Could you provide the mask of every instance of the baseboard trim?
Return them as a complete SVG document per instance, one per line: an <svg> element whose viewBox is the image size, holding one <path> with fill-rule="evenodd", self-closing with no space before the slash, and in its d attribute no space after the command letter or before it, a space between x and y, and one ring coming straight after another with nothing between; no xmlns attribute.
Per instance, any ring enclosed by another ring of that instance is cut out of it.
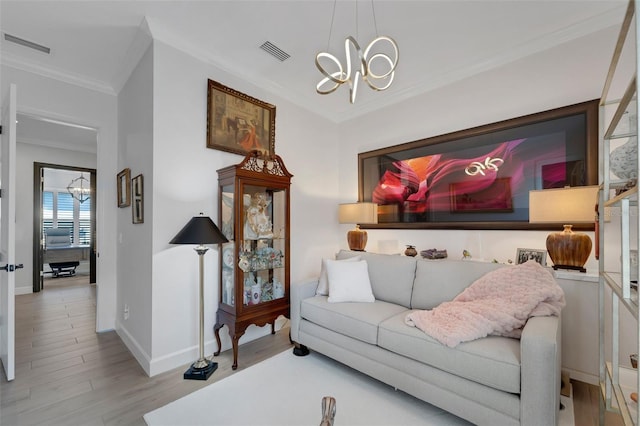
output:
<svg viewBox="0 0 640 426"><path fill-rule="evenodd" d="M31 287L15 287L15 295L22 295L34 293Z"/></svg>
<svg viewBox="0 0 640 426"><path fill-rule="evenodd" d="M563 368L562 371L568 373L571 379L597 386L599 386L599 376L574 370L567 368Z"/></svg>
<svg viewBox="0 0 640 426"><path fill-rule="evenodd" d="M149 365L149 372L151 377L182 366L186 368L198 358L199 354L199 346L195 345L168 354L151 359ZM253 325L249 327L239 343L240 346L256 339L270 334L271 328L268 324L266 326L258 327ZM225 326L220 332L222 346L221 351L225 351L231 349L231 341L228 335L227 329ZM205 357L209 357L217 348L217 344L214 338L204 341L204 353ZM280 316L276 321L276 331L280 330L288 325L288 319Z"/></svg>
<svg viewBox="0 0 640 426"><path fill-rule="evenodd" d="M151 358L138 343L136 339L118 322L116 325L116 332L119 336L125 345L144 370L147 375L151 377Z"/></svg>

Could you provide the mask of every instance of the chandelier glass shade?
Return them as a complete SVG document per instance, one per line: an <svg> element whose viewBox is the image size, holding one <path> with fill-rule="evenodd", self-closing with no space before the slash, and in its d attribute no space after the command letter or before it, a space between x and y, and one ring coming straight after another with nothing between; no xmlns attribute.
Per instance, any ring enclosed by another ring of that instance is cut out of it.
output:
<svg viewBox="0 0 640 426"><path fill-rule="evenodd" d="M67 187L67 190L72 197L76 199L81 203L83 203L90 198L91 189L89 180L84 177L82 172L79 178L73 179Z"/></svg>
<svg viewBox="0 0 640 426"><path fill-rule="evenodd" d="M348 36L344 41L345 55L345 67L335 55L328 52L321 52L316 55L315 62L317 68L324 77L316 86L316 93L324 95L332 93L343 84L347 83L350 90L350 103L355 103L359 79L362 78L370 88L376 91L383 91L390 87L393 82L399 58L399 50L396 42L390 36L378 36L376 24L376 38L368 44L363 52L357 40L352 36ZM352 66L352 58L357 58L359 64ZM333 27L333 20L332 18L329 40ZM373 17L375 22L375 11L372 4ZM356 28L357 26L357 8L356 10ZM335 1L334 3L334 16L335 14Z"/></svg>

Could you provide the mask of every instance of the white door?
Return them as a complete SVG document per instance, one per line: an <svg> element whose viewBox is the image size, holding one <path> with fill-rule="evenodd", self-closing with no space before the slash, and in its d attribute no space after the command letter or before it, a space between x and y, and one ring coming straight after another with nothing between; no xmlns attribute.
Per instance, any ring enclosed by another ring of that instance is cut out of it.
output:
<svg viewBox="0 0 640 426"><path fill-rule="evenodd" d="M1 177L0 184L0 269L0 310L0 357L7 380L12 381L15 376L15 236L15 190L16 136L16 86L12 84L7 98L3 102L1 123L2 127L0 158Z"/></svg>

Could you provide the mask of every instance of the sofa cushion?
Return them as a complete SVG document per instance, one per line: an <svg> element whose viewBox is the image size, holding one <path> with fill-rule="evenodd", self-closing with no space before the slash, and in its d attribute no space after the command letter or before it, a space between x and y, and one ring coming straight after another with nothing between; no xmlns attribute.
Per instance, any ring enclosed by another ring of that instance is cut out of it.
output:
<svg viewBox="0 0 640 426"><path fill-rule="evenodd" d="M329 289L328 278L326 268L326 263L328 259L322 259L321 266L320 276L318 282L318 286L316 290L316 295L322 295L327 296L329 293ZM345 261L357 261L361 260L359 255L354 257L343 259Z"/></svg>
<svg viewBox="0 0 640 426"><path fill-rule="evenodd" d="M332 303L347 302L374 302L374 298L371 287L367 265L366 261L349 262L334 260L327 260L326 263L329 286L329 291L328 302Z"/></svg>
<svg viewBox="0 0 640 426"><path fill-rule="evenodd" d="M415 309L431 309L446 301L451 300L477 279L489 272L508 265L494 263L456 260L417 260L416 273L410 308Z"/></svg>
<svg viewBox="0 0 640 426"><path fill-rule="evenodd" d="M373 303L329 303L326 296L315 296L304 300L301 304L301 317L311 322L339 333L371 344L377 344L378 336L378 324L387 319L402 312L406 314L411 312L401 306L377 300Z"/></svg>
<svg viewBox="0 0 640 426"><path fill-rule="evenodd" d="M397 304L410 308L411 298L416 270L416 258L403 256L341 250L336 257L338 259L343 259L355 256L360 256L362 260L366 260L368 265L369 275L374 296L378 300Z"/></svg>
<svg viewBox="0 0 640 426"><path fill-rule="evenodd" d="M450 348L441 344L415 327L411 327L405 324L404 319L410 311L401 313L387 319L380 324L378 336L378 346L475 382L508 392L515 393L520 393L520 340L510 338L492 336L468 342L462 343L455 348Z"/></svg>

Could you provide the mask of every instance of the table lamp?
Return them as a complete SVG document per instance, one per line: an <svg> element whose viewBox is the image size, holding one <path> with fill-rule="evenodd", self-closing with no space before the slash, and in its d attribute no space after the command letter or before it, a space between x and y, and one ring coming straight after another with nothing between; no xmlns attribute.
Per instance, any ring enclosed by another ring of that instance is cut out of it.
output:
<svg viewBox="0 0 640 426"><path fill-rule="evenodd" d="M359 224L373 224L377 223L377 204L369 202L360 202L358 203L348 203L339 205L339 223L344 224L356 224L355 229L351 230L347 233L347 239L350 250L357 251L364 251L367 241L367 232L360 229Z"/></svg>
<svg viewBox="0 0 640 426"><path fill-rule="evenodd" d="M563 231L550 233L546 240L546 247L550 257L554 264L553 269L564 269L577 270L581 272L586 272L584 265L588 259L591 252L592 242L589 236L583 233L571 231L574 224L595 224L595 206L598 201L598 186L581 186L555 189L535 190L529 192L529 223L565 223Z"/></svg>
<svg viewBox="0 0 640 426"><path fill-rule="evenodd" d="M199 256L199 358L184 374L183 379L207 380L212 373L217 369L218 364L209 360L204 357L204 283L203 279L204 263L203 258L208 249L204 244L217 244L228 242L227 238L220 231L210 218L202 215L201 212L200 216L196 216L191 219L170 242L170 244L193 244L197 245L194 249Z"/></svg>

